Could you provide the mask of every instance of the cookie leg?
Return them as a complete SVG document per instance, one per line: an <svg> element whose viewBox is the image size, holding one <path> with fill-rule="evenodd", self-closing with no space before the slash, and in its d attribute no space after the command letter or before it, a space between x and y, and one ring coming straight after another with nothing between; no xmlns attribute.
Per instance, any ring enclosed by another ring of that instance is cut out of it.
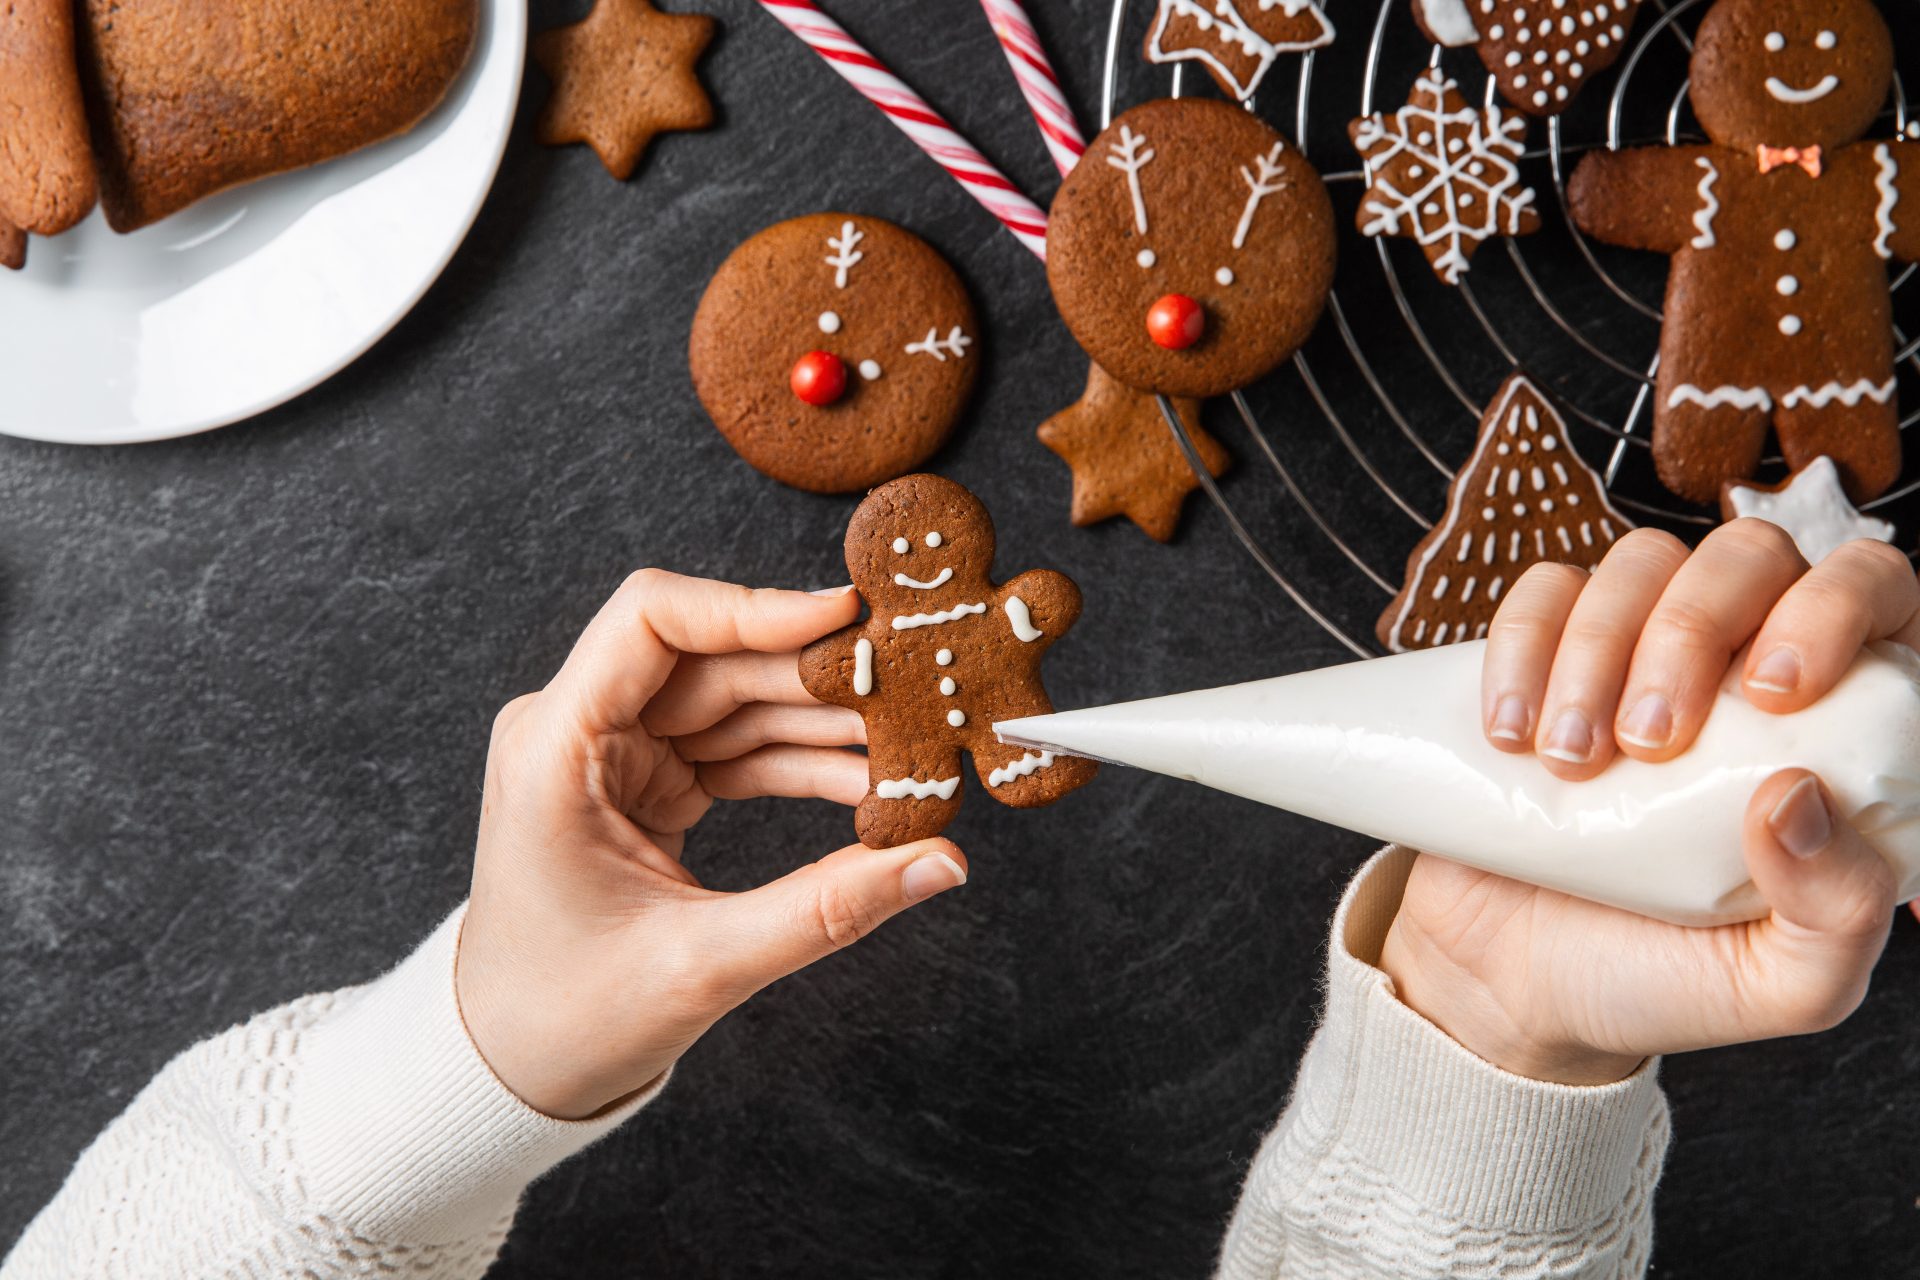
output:
<svg viewBox="0 0 1920 1280"><path fill-rule="evenodd" d="M1672 391L1663 378L1657 393L1663 407L1655 414L1653 448L1659 479L1669 490L1683 498L1703 504L1718 502L1723 483L1752 477L1764 448L1769 414L1764 407L1745 408L1727 401L1705 405L1686 400L1671 404Z"/></svg>
<svg viewBox="0 0 1920 1280"><path fill-rule="evenodd" d="M1050 803L1091 780L1097 771L1097 763L1081 758L1028 751L1021 748L997 743L987 749L975 752L973 758L977 774L991 796L1003 804L1018 808L1039 807Z"/></svg>
<svg viewBox="0 0 1920 1280"><path fill-rule="evenodd" d="M944 745L928 751L882 743L869 746L870 790L856 810L856 829L862 842L871 848L887 848L938 835L956 816L962 803L962 765L959 748Z"/></svg>
<svg viewBox="0 0 1920 1280"><path fill-rule="evenodd" d="M1882 494L1896 482L1901 472L1901 447L1897 403L1878 404L1869 397L1852 406L1836 401L1820 408L1802 404L1779 410L1775 422L1785 459L1796 472L1825 454L1834 460L1849 498L1857 504Z"/></svg>

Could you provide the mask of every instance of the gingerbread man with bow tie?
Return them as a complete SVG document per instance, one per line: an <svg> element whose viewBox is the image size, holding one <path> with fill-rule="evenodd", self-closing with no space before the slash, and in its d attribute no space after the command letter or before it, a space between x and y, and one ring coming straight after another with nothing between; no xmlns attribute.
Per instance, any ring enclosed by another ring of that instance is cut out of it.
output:
<svg viewBox="0 0 1920 1280"><path fill-rule="evenodd" d="M1703 503L1717 500L1723 483L1752 476L1773 426L1787 461L1796 471L1823 455L1832 457L1854 502L1877 496L1895 483L1901 463L1888 264L1920 260L1920 144L1863 139L1888 99L1893 75L1893 38L1870 0L1719 0L1700 25L1691 64L1691 104L1711 144L1590 154L1574 172L1568 196L1573 220L1584 232L1608 243L1672 255L1655 393L1654 452L1661 481L1678 495Z"/></svg>

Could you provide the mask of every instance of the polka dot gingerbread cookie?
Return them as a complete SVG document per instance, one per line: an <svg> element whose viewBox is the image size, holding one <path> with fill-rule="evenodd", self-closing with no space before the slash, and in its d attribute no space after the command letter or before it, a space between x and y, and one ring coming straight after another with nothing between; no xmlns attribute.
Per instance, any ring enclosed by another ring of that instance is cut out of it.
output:
<svg viewBox="0 0 1920 1280"><path fill-rule="evenodd" d="M820 493L859 492L910 471L939 449L959 419L978 371L977 324L965 287L949 264L922 239L887 221L862 215L826 212L775 224L738 246L714 275L696 311L688 356L697 394L719 431L750 465L782 483Z"/></svg>

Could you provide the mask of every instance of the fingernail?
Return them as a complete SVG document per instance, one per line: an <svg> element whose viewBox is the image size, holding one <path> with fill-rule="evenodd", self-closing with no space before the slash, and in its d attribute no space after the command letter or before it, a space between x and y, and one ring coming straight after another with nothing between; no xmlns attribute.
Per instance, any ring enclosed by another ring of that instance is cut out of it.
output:
<svg viewBox="0 0 1920 1280"><path fill-rule="evenodd" d="M1644 695L1635 703L1618 732L1619 738L1632 745L1647 749L1659 749L1665 747L1671 739L1673 731L1673 717L1671 705L1663 694L1651 692Z"/></svg>
<svg viewBox="0 0 1920 1280"><path fill-rule="evenodd" d="M909 903L916 903L947 890L964 884L967 878L966 873L954 859L945 853L934 853L918 859L908 866L903 874L902 885L903 894Z"/></svg>
<svg viewBox="0 0 1920 1280"><path fill-rule="evenodd" d="M1783 848L1798 859L1813 858L1827 847L1832 838L1833 822L1816 780L1810 776L1794 786L1775 808L1768 818L1768 825Z"/></svg>
<svg viewBox="0 0 1920 1280"><path fill-rule="evenodd" d="M854 590L854 585L850 583L841 586L818 589L807 592L812 596L832 598L844 596Z"/></svg>
<svg viewBox="0 0 1920 1280"><path fill-rule="evenodd" d="M1561 713L1555 722L1541 753L1550 758L1571 764L1584 765L1590 761L1593 753L1593 730L1587 717L1580 710L1569 708Z"/></svg>
<svg viewBox="0 0 1920 1280"><path fill-rule="evenodd" d="M1495 740L1506 742L1523 742L1527 739L1531 716L1525 700L1518 695L1509 694L1499 699L1488 735Z"/></svg>
<svg viewBox="0 0 1920 1280"><path fill-rule="evenodd" d="M1800 684L1802 673L1802 663L1799 654L1790 647L1782 645L1773 649L1755 666L1747 681L1749 686L1765 691L1786 694L1794 693Z"/></svg>

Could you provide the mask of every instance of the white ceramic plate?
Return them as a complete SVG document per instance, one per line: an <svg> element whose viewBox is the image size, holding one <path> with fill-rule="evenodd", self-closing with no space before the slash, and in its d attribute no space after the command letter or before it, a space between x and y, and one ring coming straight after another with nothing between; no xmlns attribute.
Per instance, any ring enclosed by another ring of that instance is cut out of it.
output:
<svg viewBox="0 0 1920 1280"><path fill-rule="evenodd" d="M308 390L364 353L409 311L439 275L473 224L496 173L515 111L523 68L527 18L525 0L485 0L474 57L439 108L409 134L319 166L236 188L126 237L112 234L99 211L59 238L32 240L24 272L0 271L0 433L56 442L102 444L157 440L208 430L258 414Z"/></svg>

